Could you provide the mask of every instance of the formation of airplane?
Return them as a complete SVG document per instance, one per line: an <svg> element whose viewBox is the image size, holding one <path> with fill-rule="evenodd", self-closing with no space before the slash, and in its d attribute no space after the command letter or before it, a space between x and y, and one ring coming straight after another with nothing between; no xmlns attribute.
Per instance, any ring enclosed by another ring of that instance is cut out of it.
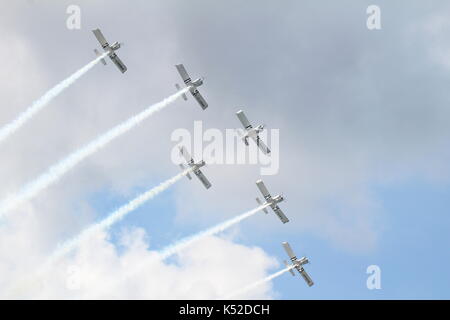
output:
<svg viewBox="0 0 450 320"><path fill-rule="evenodd" d="M310 288L313 285L314 283L311 278L306 272L303 267L303 265L310 263L307 257L303 257L299 259L298 259L290 246L288 242L283 242L282 244L285 250L290 258L292 264L290 266L287 261L283 261L287 267L292 266L298 271ZM294 270L290 269L290 273L294 276L295 276Z"/></svg>
<svg viewBox="0 0 450 320"><path fill-rule="evenodd" d="M236 114L238 118L242 124L245 130L245 134L242 138L246 146L247 145L248 147L249 143L248 142L249 138L253 139L257 145L261 150L264 154L270 154L270 150L263 142L260 138L259 133L263 131L265 127L266 126L262 124L257 126L258 127L253 127L250 123L248 119L242 110L239 110Z"/></svg>
<svg viewBox="0 0 450 320"><path fill-rule="evenodd" d="M257 196L256 201L257 201L259 205L269 204L271 208L283 223L285 223L289 222L289 220L284 214L277 204L283 201L284 197L280 195L278 195L274 197L271 196L262 180L257 180L256 184L263 196L264 196L265 202L262 202ZM266 208L265 208L263 210L267 215L268 211Z"/></svg>
<svg viewBox="0 0 450 320"><path fill-rule="evenodd" d="M200 93L197 88L202 85L203 85L203 82L204 78L202 77L192 81L183 64L177 64L176 67L185 85L188 87L190 92L200 105L204 111L208 106L208 104ZM175 84L176 88L180 91L181 87L179 84ZM187 101L187 96L183 93L183 99Z"/></svg>
<svg viewBox="0 0 450 320"><path fill-rule="evenodd" d="M180 153L185 159L189 167L192 168L192 172L195 174L205 187L207 189L211 188L211 184L201 171L200 168L204 166L205 166L205 161L201 160L200 162L196 163L195 164L194 160L188 152L184 146L183 146L178 149L180 149ZM182 164L180 164L180 167L184 170L188 169ZM189 173L185 176L187 176L190 181L192 179Z"/></svg>
<svg viewBox="0 0 450 320"><path fill-rule="evenodd" d="M248 146L249 144L248 140L251 139L255 142L262 152L267 155L271 152L261 139L259 135L264 129L265 125L252 126L243 111L239 110L236 114L245 129L245 133L242 137L243 142ZM289 220L277 204L284 200L284 196L280 195L272 197L262 180L257 180L256 184L263 196L265 201L261 201L257 196L256 200L260 206L268 204L284 225ZM178 64L176 67L184 83L189 89L189 91L204 110L209 106L197 88L204 84L202 77L192 81L183 64ZM292 267L289 271L294 276L293 267L297 270L309 286L311 287L314 283L310 277L306 272L303 266L309 262L308 258L304 257L298 259L291 248L288 242L283 242L282 245L290 258L291 264L284 260L287 267ZM211 184L200 169L207 164L202 160L196 163L184 146L180 148L180 154L185 158L187 166L179 164L182 170L186 170L187 168L191 168L193 172L205 187L207 189L211 188ZM120 43L116 42L111 45L107 42L101 31L96 28L93 32L103 49L122 73L126 72L127 68L114 52L121 47ZM96 49L93 49L98 57L102 54ZM193 179L189 173L186 175L189 180ZM176 84L176 89L181 90L181 86ZM106 65L105 59L101 59L101 62ZM187 100L186 94L183 94L183 99ZM263 211L267 214L268 210L264 207Z"/></svg>
<svg viewBox="0 0 450 320"><path fill-rule="evenodd" d="M115 52L117 50L122 46L119 42L116 42L111 45L107 42L100 29L94 29L92 31L102 47L105 52L108 52L108 55L122 73L126 72L127 68L119 58ZM94 51L98 57L102 54L96 49L94 49ZM105 59L101 59L102 63L106 66L106 62Z"/></svg>

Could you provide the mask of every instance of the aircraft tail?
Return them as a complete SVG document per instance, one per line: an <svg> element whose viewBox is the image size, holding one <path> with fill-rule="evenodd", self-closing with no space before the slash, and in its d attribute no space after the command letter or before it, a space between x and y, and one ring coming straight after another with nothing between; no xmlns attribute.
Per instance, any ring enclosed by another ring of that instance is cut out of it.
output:
<svg viewBox="0 0 450 320"><path fill-rule="evenodd" d="M179 164L180 167L183 171L187 169L183 164ZM190 174L188 173L187 172L186 176L190 181L192 178Z"/></svg>
<svg viewBox="0 0 450 320"><path fill-rule="evenodd" d="M96 49L94 49L94 51L97 57L101 55L99 51ZM101 59L101 62L104 64L102 65L106 65L106 63L105 59Z"/></svg>
<svg viewBox="0 0 450 320"><path fill-rule="evenodd" d="M175 86L179 92L180 89L181 91L181 86L177 83L176 82ZM185 95L183 92L182 97L185 101L187 101L187 97L186 94Z"/></svg>
<svg viewBox="0 0 450 320"><path fill-rule="evenodd" d="M291 267L290 263L289 265L288 262L285 260L283 261L286 266L287 267ZM288 271L293 275L291 276L295 276L295 274L292 268Z"/></svg>
<svg viewBox="0 0 450 320"><path fill-rule="evenodd" d="M264 204L257 196L256 200L259 205L263 205ZM265 208L262 210L267 214L268 214L268 210Z"/></svg>

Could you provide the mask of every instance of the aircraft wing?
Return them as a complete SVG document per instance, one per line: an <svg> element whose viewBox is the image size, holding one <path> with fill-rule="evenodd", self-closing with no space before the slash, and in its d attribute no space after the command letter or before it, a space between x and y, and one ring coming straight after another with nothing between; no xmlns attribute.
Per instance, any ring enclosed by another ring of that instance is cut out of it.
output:
<svg viewBox="0 0 450 320"><path fill-rule="evenodd" d="M280 208L276 205L274 205L270 207L273 209L273 210L283 223L285 223L289 222L289 220L284 214Z"/></svg>
<svg viewBox="0 0 450 320"><path fill-rule="evenodd" d="M119 69L122 73L123 73L127 71L127 68L115 53L112 53L110 56L111 59L114 63Z"/></svg>
<svg viewBox="0 0 450 320"><path fill-rule="evenodd" d="M292 259L296 259L296 256L289 244L288 242L283 242L282 244L286 252L291 259L292 261Z"/></svg>
<svg viewBox="0 0 450 320"><path fill-rule="evenodd" d="M208 106L207 102L205 100L198 90L195 88L191 88L190 91L194 97L200 105L201 106L204 111Z"/></svg>
<svg viewBox="0 0 450 320"><path fill-rule="evenodd" d="M239 110L236 114L238 118L242 124L245 129L247 130L252 128L252 126L249 121L248 119L242 110Z"/></svg>
<svg viewBox="0 0 450 320"><path fill-rule="evenodd" d="M188 85L191 83L191 79L188 74L183 64L178 64L180 65L176 65L176 67L185 84Z"/></svg>
<svg viewBox="0 0 450 320"><path fill-rule="evenodd" d="M188 164L189 163L193 163L194 161L193 159L187 150L184 146L180 146L182 147L179 147L180 151L180 154L184 157Z"/></svg>
<svg viewBox="0 0 450 320"><path fill-rule="evenodd" d="M264 154L270 154L271 151L270 150L264 143L260 138L259 135L255 138L256 137L252 137L252 138Z"/></svg>
<svg viewBox="0 0 450 320"><path fill-rule="evenodd" d="M202 182L206 189L209 189L211 187L211 183L208 180L200 170L195 170L194 173L199 179Z"/></svg>
<svg viewBox="0 0 450 320"><path fill-rule="evenodd" d="M263 195L265 199L270 198L271 198L271 196L268 191L265 185L262 180L258 180L256 183L258 188L259 188L260 191Z"/></svg>
<svg viewBox="0 0 450 320"><path fill-rule="evenodd" d="M94 29L92 31L97 39L100 43L103 48L109 47L109 45L105 38L100 30L101 29Z"/></svg>
<svg viewBox="0 0 450 320"><path fill-rule="evenodd" d="M313 280L311 278L306 272L303 267L302 269L301 267L299 268L297 268L299 272L310 288L314 283Z"/></svg>

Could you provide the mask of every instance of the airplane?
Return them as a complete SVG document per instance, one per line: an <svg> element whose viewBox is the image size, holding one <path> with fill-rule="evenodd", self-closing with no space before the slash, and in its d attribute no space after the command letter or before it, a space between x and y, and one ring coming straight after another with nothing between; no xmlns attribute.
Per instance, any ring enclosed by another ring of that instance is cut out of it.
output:
<svg viewBox="0 0 450 320"><path fill-rule="evenodd" d="M197 163L195 163L193 159L184 146L180 147L179 147L181 155L186 159L188 165L199 179L205 187L207 189L211 188L211 184L200 170L199 168L205 166L205 161L201 161ZM186 170L186 168L183 164L179 164L179 166L183 169L181 170ZM186 177L190 180L192 179L189 173L185 175L188 176Z"/></svg>
<svg viewBox="0 0 450 320"><path fill-rule="evenodd" d="M264 154L270 154L270 150L261 140L259 136L259 133L263 131L265 127L265 125L261 124L254 128L253 127L250 123L248 119L242 110L239 110L236 114L238 118L242 124L245 130L245 134L242 138L244 142L247 147L249 144L247 139L252 138L260 149L261 149Z"/></svg>
<svg viewBox="0 0 450 320"><path fill-rule="evenodd" d="M202 77L192 81L185 68L183 64L177 64L176 67L179 73L185 84L189 89L190 92L200 105L204 111L208 106L208 105L204 98L202 96L196 88L204 84L203 83L204 78ZM174 85L176 86L177 90L181 90L181 86L178 83ZM183 96L183 100L187 101L187 97L184 93Z"/></svg>
<svg viewBox="0 0 450 320"><path fill-rule="evenodd" d="M275 213L283 223L285 223L289 222L289 220L284 214L277 204L283 201L284 197L280 195L273 197L270 195L265 185L262 180L255 181L257 186L263 195L266 201L264 204L257 196L256 201L257 201L259 205L270 204L270 206ZM263 210L267 215L268 211L266 208L265 208Z"/></svg>
<svg viewBox="0 0 450 320"><path fill-rule="evenodd" d="M308 258L304 257L298 259L291 248L288 242L283 242L282 244L289 257L295 269L297 269L300 274L306 282L310 288L314 283L311 278L306 272L303 267L303 265L310 263L309 262ZM292 276L296 276L292 268L289 270L292 275ZM289 265L287 261L284 261L286 267L290 267L292 265Z"/></svg>
<svg viewBox="0 0 450 320"><path fill-rule="evenodd" d="M92 31L106 53L107 51L110 58L112 60L122 73L126 72L127 68L123 63L118 57L115 52L117 50L122 46L119 42L116 42L111 45L107 42L100 29L94 29L96 30L92 30ZM94 49L94 53L95 52L97 56L101 56L100 52L96 49ZM101 62L105 65L107 64L106 63L105 59L101 59Z"/></svg>

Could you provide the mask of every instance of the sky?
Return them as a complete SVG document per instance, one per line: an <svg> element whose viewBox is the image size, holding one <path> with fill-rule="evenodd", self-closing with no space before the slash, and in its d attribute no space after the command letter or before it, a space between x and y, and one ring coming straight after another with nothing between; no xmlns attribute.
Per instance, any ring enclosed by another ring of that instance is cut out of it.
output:
<svg viewBox="0 0 450 320"><path fill-rule="evenodd" d="M175 92L174 84L181 81L174 65L183 62L193 78L205 75L205 84L199 89L210 105L204 112L193 99L178 100L81 162L55 183L13 210L0 223L0 298L56 299L219 299L282 269L286 255L280 243L288 241L298 256L307 256L312 263L304 266L316 284L309 289L300 276L287 273L238 297L245 299L450 299L450 277L444 268L450 263L449 251L450 165L450 120L448 86L450 82L450 5L445 1L265 1L82 1L31 1L0 2L0 35L4 45L0 58L4 62L0 90L0 127L6 125L49 89L95 58L93 48L100 48L91 30L100 27L109 42L125 42L117 53L129 70L122 75L112 63L96 66L56 98L24 126L0 144L1 168L0 199L13 195L50 166L118 124ZM59 245L143 192L180 172L170 157L177 144L171 137L176 130L186 129L193 134L195 121L202 121L203 129L236 129L241 125L234 113L242 108L254 125L263 123L279 132L279 146L272 138L267 142L279 159L279 168L274 175L261 175L261 164L209 164L202 170L214 186L207 191L199 182L185 178L50 267L49 273L30 279ZM256 207L256 180L262 178L273 195L282 193L287 200L279 205L291 221L283 226L274 214L259 213L221 234L206 238L165 261L155 260L155 252L181 239ZM381 8L381 30L368 30L366 9L372 4ZM80 29L67 28L68 6L75 5L80 9ZM375 265L380 269L380 289L369 289L367 267ZM146 268L120 282L128 271L141 264Z"/></svg>

